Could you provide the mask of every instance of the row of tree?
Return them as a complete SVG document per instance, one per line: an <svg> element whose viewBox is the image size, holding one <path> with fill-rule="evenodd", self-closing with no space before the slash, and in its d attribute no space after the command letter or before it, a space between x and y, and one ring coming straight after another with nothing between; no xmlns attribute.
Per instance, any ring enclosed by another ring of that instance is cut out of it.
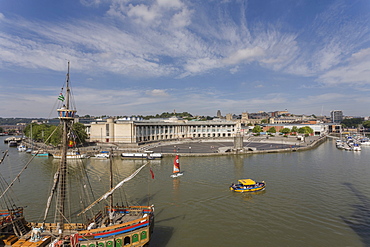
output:
<svg viewBox="0 0 370 247"><path fill-rule="evenodd" d="M51 144L55 146L61 143L62 133L62 126L60 125L57 126L48 124L41 124L33 123L28 125L27 125L24 131L25 136L26 136L37 142L42 142L47 144ZM69 138L77 144L81 144L85 143L88 136L85 130L85 126L81 123L74 123L72 127L73 133L69 133Z"/></svg>
<svg viewBox="0 0 370 247"><path fill-rule="evenodd" d="M314 131L311 127L307 126L306 126L299 128L295 126L293 126L292 129L286 128L281 129L280 132L280 133L284 133L282 134L286 135L290 133L293 134L300 133L298 134L308 135L312 134ZM256 125L252 130L252 132L258 134L264 131L260 125ZM277 131L275 127L272 127L267 130L267 133L271 134L275 134Z"/></svg>
<svg viewBox="0 0 370 247"><path fill-rule="evenodd" d="M357 128L363 126L365 128L369 129L370 127L370 121L368 120L366 121L365 122L363 118L352 118L350 119L346 119L342 120L341 125L346 128Z"/></svg>

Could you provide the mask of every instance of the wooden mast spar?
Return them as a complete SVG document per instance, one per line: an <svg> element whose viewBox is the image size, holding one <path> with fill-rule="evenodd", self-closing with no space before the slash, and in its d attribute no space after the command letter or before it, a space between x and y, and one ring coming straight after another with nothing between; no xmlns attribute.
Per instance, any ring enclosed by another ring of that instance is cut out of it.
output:
<svg viewBox="0 0 370 247"><path fill-rule="evenodd" d="M57 230L60 236L63 237L64 225L65 213L64 215L65 209L66 187L67 163L66 155L67 157L68 139L68 133L70 132L71 126L73 123L76 110L70 110L70 96L69 77L69 73L70 63L68 61L68 71L66 81L66 94L65 103L61 109L57 109L59 118L61 121L63 126L62 141L62 148L61 152L62 156L59 166L59 182L57 188L57 195L56 216Z"/></svg>

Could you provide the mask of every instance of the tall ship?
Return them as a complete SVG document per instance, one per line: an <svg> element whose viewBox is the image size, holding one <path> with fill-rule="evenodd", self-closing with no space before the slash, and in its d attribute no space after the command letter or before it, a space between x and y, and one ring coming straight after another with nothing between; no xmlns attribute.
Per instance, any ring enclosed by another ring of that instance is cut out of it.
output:
<svg viewBox="0 0 370 247"><path fill-rule="evenodd" d="M23 214L23 208L17 207L0 210L0 219L4 219L3 235L6 230L6 237L2 239L2 244L6 246L22 246L79 247L148 246L152 234L154 223L154 206L149 204L144 206L129 206L113 196L123 184L136 176L147 164L142 165L129 176L120 180L115 186L112 169L113 163L110 156L110 165L106 167L110 172L109 188L101 197L88 200L79 196L74 203L69 194L69 185L75 164L70 162L67 158L69 153L68 146L73 135L73 125L76 114L76 110L71 107L71 92L69 80L69 61L68 64L68 72L66 77L65 98L62 94L62 105L57 110L62 129L61 155L50 190L49 196L45 202L45 208L43 212L43 220L39 222L27 222ZM8 188L4 190L0 198L4 197L12 183L10 183ZM83 208L78 210L75 208Z"/></svg>

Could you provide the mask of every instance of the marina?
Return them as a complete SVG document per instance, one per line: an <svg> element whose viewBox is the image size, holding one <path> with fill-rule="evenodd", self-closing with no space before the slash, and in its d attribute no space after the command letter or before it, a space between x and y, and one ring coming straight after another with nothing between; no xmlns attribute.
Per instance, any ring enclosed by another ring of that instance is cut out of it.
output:
<svg viewBox="0 0 370 247"><path fill-rule="evenodd" d="M191 246L207 246L211 243L215 246L249 245L274 246L369 246L370 242L365 233L370 229L368 205L370 201L370 191L368 187L370 148L364 146L361 152L345 152L336 148L334 139L329 139L316 148L300 152L272 153L253 155L205 156L181 156L181 169L187 174L179 179L170 179L173 163L173 156L149 161L155 178L151 178L149 167L144 168L135 179L129 182L125 193L130 195L130 200L145 204L149 201L156 206L156 219L150 246L184 247ZM42 185L49 183L52 172L53 157L34 159L26 170L21 182L15 184L13 190L18 196L18 204L26 206L24 210L28 221L35 221L40 217L39 210L50 191ZM91 182L94 186L94 192L98 194L104 193L102 188L108 186L108 176L104 171L109 164L108 159L85 159L87 171L93 175ZM30 154L9 148L9 156L13 159L5 159L0 168L3 177L11 179L22 169L21 163L28 159ZM229 190L231 182L251 176L257 181L265 180L268 185L264 191L248 193L235 193ZM121 175L127 176L148 160L133 160L116 157L112 160L114 167L119 170ZM0 150L8 149L7 144L1 144ZM24 188L23 183L34 185ZM248 227L248 235L243 229ZM36 194L38 200L33 200Z"/></svg>

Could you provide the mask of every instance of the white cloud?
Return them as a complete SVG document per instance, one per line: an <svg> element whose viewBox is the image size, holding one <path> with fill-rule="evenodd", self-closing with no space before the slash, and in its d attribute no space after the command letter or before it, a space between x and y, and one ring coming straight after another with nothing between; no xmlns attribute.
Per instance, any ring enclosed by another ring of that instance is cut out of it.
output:
<svg viewBox="0 0 370 247"><path fill-rule="evenodd" d="M98 6L100 5L102 0L80 0L81 4L87 6Z"/></svg>
<svg viewBox="0 0 370 247"><path fill-rule="evenodd" d="M238 72L239 70L239 66L236 66L234 67L229 70L231 74L234 74Z"/></svg>
<svg viewBox="0 0 370 247"><path fill-rule="evenodd" d="M134 19L138 22L140 23L147 24L153 22L158 16L156 9L153 9L148 6L143 4L137 5L135 6L130 4L129 7L128 14L127 12L128 17L130 17Z"/></svg>
<svg viewBox="0 0 370 247"><path fill-rule="evenodd" d="M284 64L295 56L296 46L293 35L282 34L275 30L259 31L252 41L248 30L244 27L240 29L235 23L228 20L221 20L220 30L212 21L212 28L206 27L194 33L192 19L196 10L190 8L180 1L161 0L156 2L135 5L120 1L113 1L108 12L118 19L118 24L121 20L125 25L112 25L103 21L99 23L85 20L74 20L67 23L32 22L21 19L13 19L8 24L23 32L23 38L14 35L2 34L0 42L0 49L3 61L27 67L44 67L55 70L63 70L65 60L77 61L74 69L96 71L109 71L120 74L144 77L176 75L180 78L187 76L206 73L210 70L222 68L228 69L254 61L258 62L263 66L279 70ZM171 57L172 63L162 63L162 57ZM231 69L230 73L235 73L236 69ZM238 72L243 69L239 66Z"/></svg>
<svg viewBox="0 0 370 247"><path fill-rule="evenodd" d="M220 67L220 64L218 60L207 57L205 58L201 58L193 60L189 60L185 66L184 66L186 71L187 71L194 74L206 71L212 69Z"/></svg>
<svg viewBox="0 0 370 247"><path fill-rule="evenodd" d="M366 48L359 51L359 52L355 53L346 61L345 65L332 69L322 75L318 79L318 81L328 85L346 84L350 85L359 84L370 84L370 48Z"/></svg>
<svg viewBox="0 0 370 247"><path fill-rule="evenodd" d="M225 64L228 64L233 65L238 64L242 62L248 62L256 60L259 58L264 56L265 55L265 51L260 47L256 46L258 47L247 48L238 50L232 54L231 54L226 58L224 60Z"/></svg>
<svg viewBox="0 0 370 247"><path fill-rule="evenodd" d="M115 82L119 81L126 86L127 77L135 77L149 83L153 81L161 81L158 85L138 90L130 90L126 93L106 90L91 91L87 89L80 95L84 102L97 102L93 109L104 111L111 103L110 109L119 111L129 106L143 110L145 103L163 109L167 108L172 98L182 98L181 102L176 102L176 109L188 104L196 109L210 109L224 103L228 110L237 109L269 107L274 108L289 104L291 95L262 95L263 101L256 97L238 100L226 92L215 92L204 97L200 91L210 90L208 85L216 83L204 76L204 83L197 88L197 92L184 90L183 95L176 90L189 82L198 75L222 75L224 81L230 81L230 89L236 89L238 81L258 81L284 84L282 77L295 77L298 89L304 80L307 91L315 91L319 85L323 91L329 88L321 86L351 85L350 90L368 90L361 85L369 85L370 54L368 16L349 16L345 10L347 4L343 2L313 16L308 12L306 17L313 20L304 25L305 21L300 19L297 23L283 21L293 17L289 12L294 12L294 8L287 11L286 18L267 18L262 16L256 19L249 15L253 10L242 1L200 1L161 0L143 1L115 0L80 0L85 5L97 12L109 8L106 14L85 20L82 14L74 19L63 18L46 21L21 17L0 14L1 27L0 34L0 69L29 68L65 71L66 60L70 60L74 71L83 76L87 75L95 80L97 73L108 78L113 74ZM303 96L308 102L337 102L333 94L320 93L322 98L311 98ZM264 90L257 89L265 83L260 83L249 90L257 92L273 90L265 85ZM266 78L272 74L280 78ZM255 71L264 71L259 76ZM299 107L305 107L303 100ZM274 89L284 91L284 87ZM298 107L296 99L293 104ZM89 104L82 105L87 109ZM131 98L136 101L127 101Z"/></svg>
<svg viewBox="0 0 370 247"><path fill-rule="evenodd" d="M167 97L169 96L167 92L167 90L155 89L151 90L147 90L146 93L148 96L159 97Z"/></svg>
<svg viewBox="0 0 370 247"><path fill-rule="evenodd" d="M186 8L184 8L179 12L174 14L172 18L170 23L172 27L173 28L177 29L179 28L183 28L190 25L191 23L191 16L193 13L194 12Z"/></svg>
<svg viewBox="0 0 370 247"><path fill-rule="evenodd" d="M183 7L185 5L181 2L183 1L177 0L157 0L157 4L162 7L165 8L171 8L178 9Z"/></svg>

